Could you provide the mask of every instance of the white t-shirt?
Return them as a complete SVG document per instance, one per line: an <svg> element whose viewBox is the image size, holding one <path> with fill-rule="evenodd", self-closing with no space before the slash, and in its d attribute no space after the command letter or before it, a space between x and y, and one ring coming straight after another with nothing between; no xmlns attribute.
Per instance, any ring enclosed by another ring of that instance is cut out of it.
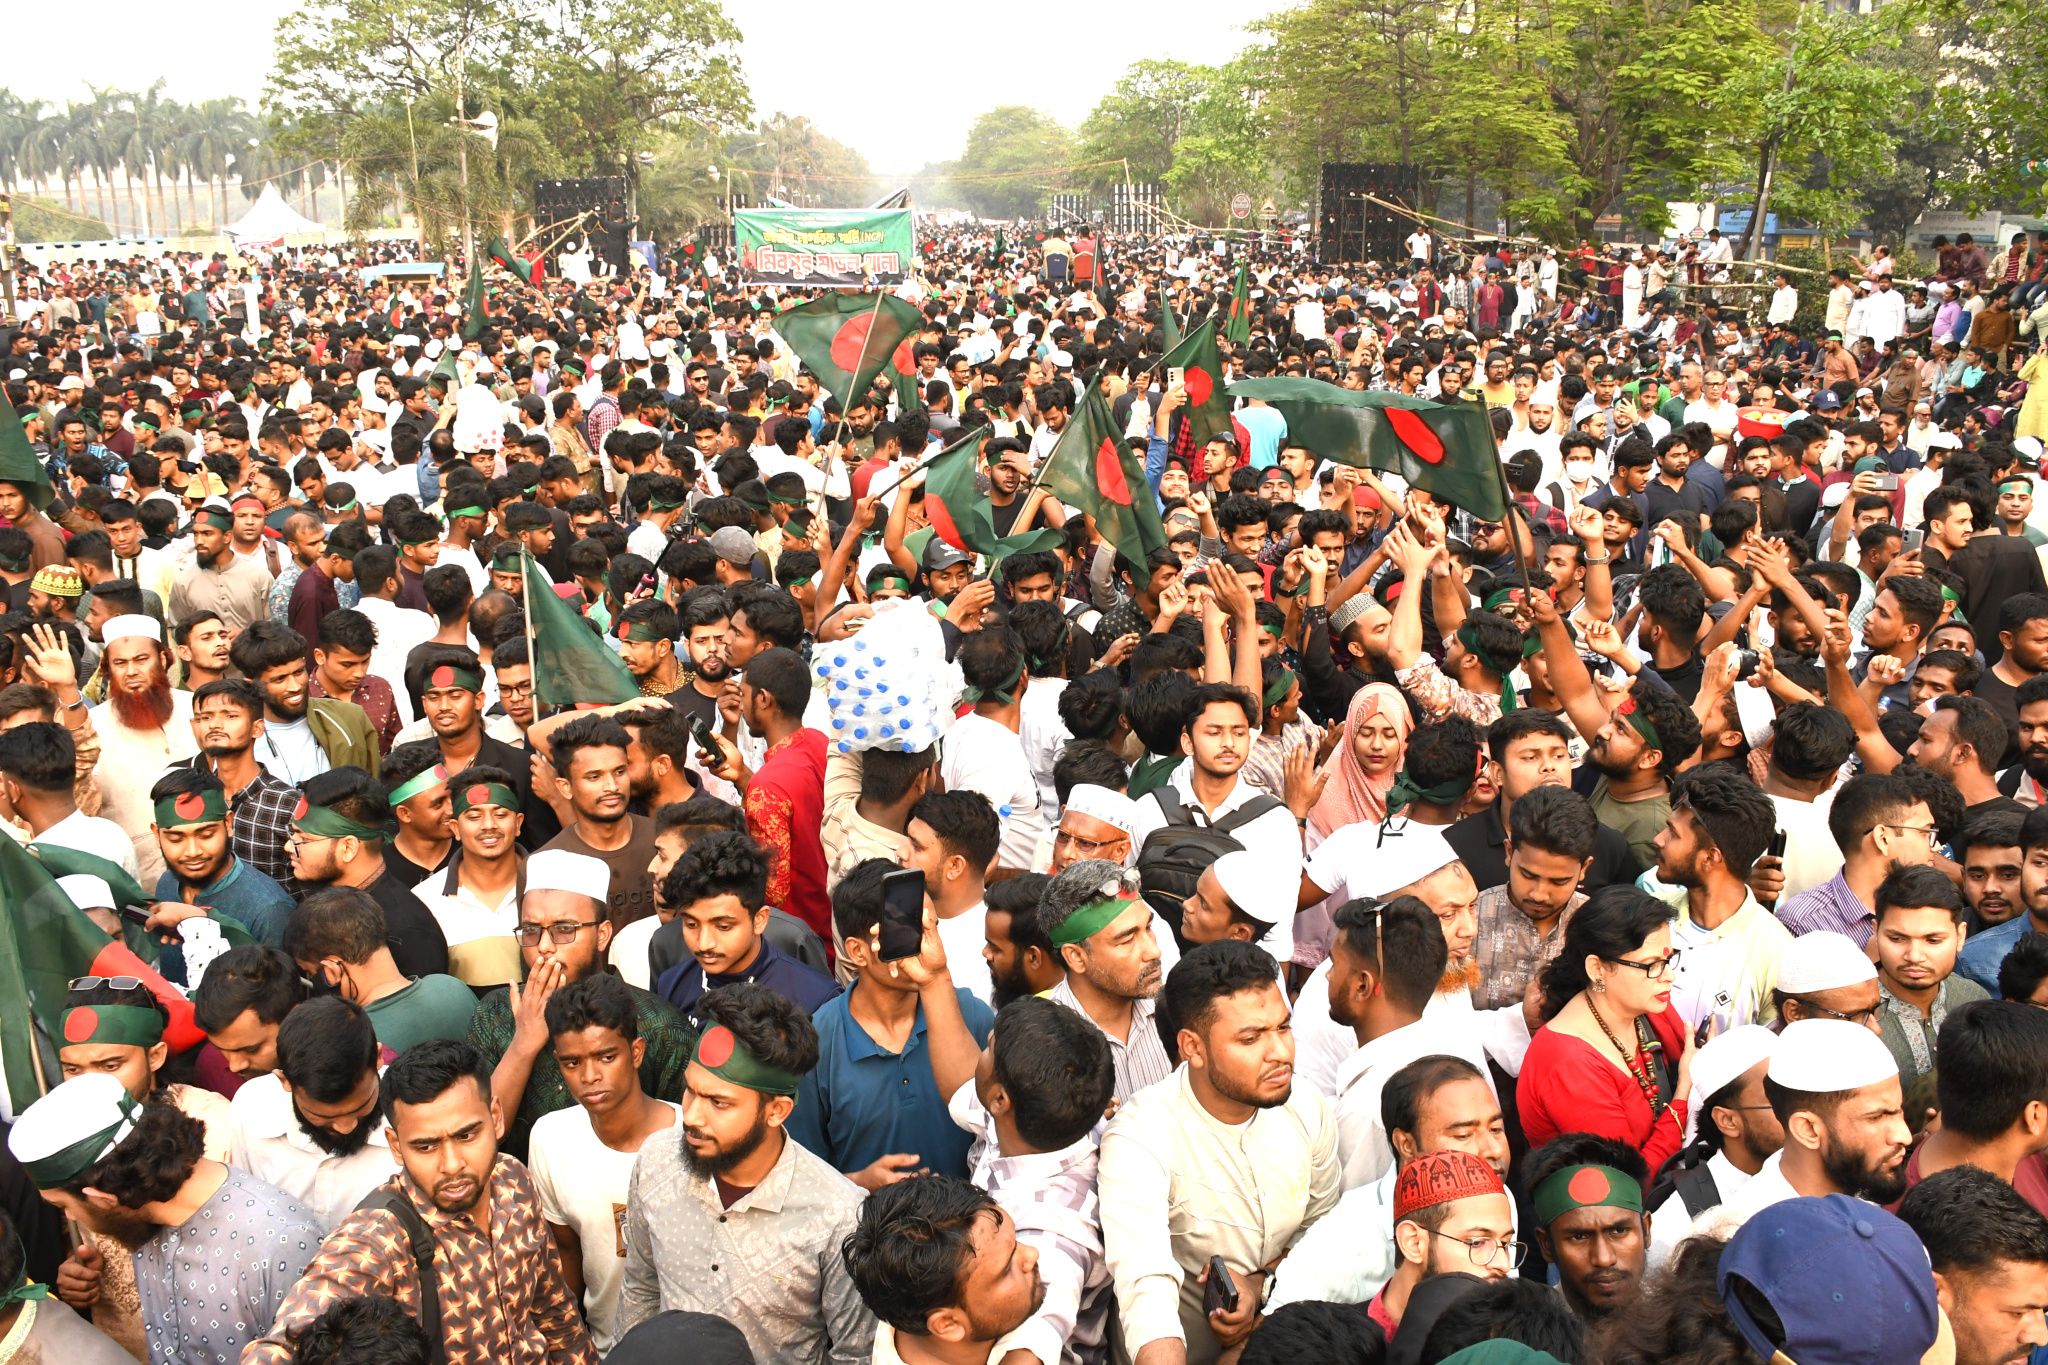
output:
<svg viewBox="0 0 2048 1365"><path fill-rule="evenodd" d="M1007 867L1028 868L1047 824L1040 811L1038 790L1019 735L996 721L971 712L957 719L942 741L941 775L948 791L971 790L982 794L996 810L1001 827L998 862Z"/></svg>
<svg viewBox="0 0 2048 1365"><path fill-rule="evenodd" d="M618 1320L626 1250L623 1231L629 1187L638 1152L621 1152L604 1145L596 1136L588 1113L579 1105L549 1113L534 1123L530 1136L528 1165L546 1221L574 1230L581 1244L585 1314L598 1352L608 1352L619 1336ZM646 1140L653 1142L680 1140L681 1108L671 1103L676 1124Z"/></svg>
<svg viewBox="0 0 2048 1365"><path fill-rule="evenodd" d="M955 985L969 990L976 998L993 1007L993 983L983 951L986 940L985 925L986 905L978 902L957 915L937 919L937 929L945 954L950 975Z"/></svg>

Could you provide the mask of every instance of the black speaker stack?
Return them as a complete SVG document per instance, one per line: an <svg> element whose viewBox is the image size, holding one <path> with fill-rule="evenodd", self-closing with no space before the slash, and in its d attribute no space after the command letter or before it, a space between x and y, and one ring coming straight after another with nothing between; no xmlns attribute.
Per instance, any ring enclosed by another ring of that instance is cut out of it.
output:
<svg viewBox="0 0 2048 1365"><path fill-rule="evenodd" d="M1325 163L1322 168L1318 205L1318 258L1325 263L1388 262L1406 258L1405 240L1418 220L1388 204L1419 208L1420 172L1415 165L1394 163Z"/></svg>
<svg viewBox="0 0 2048 1365"><path fill-rule="evenodd" d="M541 227L563 223L587 213L595 215L570 240L587 232L595 255L610 272L623 273L628 267L628 243L634 227L629 209L626 181L623 176L536 181L533 198L535 223Z"/></svg>

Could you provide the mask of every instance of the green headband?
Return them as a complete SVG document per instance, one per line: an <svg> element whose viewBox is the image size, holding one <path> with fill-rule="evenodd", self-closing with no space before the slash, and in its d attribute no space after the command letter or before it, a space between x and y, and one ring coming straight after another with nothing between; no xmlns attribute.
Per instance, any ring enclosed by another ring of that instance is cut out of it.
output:
<svg viewBox="0 0 2048 1365"><path fill-rule="evenodd" d="M522 546L515 542L503 542L494 551L491 558L492 567L497 568L503 567L504 571L515 571L520 566Z"/></svg>
<svg viewBox="0 0 2048 1365"><path fill-rule="evenodd" d="M971 702L978 702L991 699L1006 705L1015 701L1018 685L1026 671L1025 661L1020 659L1016 666L1003 682L993 687L987 688L970 685L963 690L963 698Z"/></svg>
<svg viewBox="0 0 2048 1365"><path fill-rule="evenodd" d="M406 801L446 782L449 775L444 765L434 764L403 782L389 794L389 802L394 808Z"/></svg>
<svg viewBox="0 0 2048 1365"><path fill-rule="evenodd" d="M164 1015L157 1008L134 1005L103 1004L72 1007L64 1012L60 1026L62 1046L91 1043L145 1047L152 1047L163 1040L165 1025Z"/></svg>
<svg viewBox="0 0 2048 1365"><path fill-rule="evenodd" d="M694 1062L724 1080L759 1093L795 1098L800 1079L794 1074L769 1065L752 1055L726 1026L714 1023L699 1037L693 1057Z"/></svg>
<svg viewBox="0 0 2048 1365"><path fill-rule="evenodd" d="M292 822L294 828L317 837L335 839L352 836L365 841L383 838L385 829L364 824L330 808L312 805L302 796Z"/></svg>
<svg viewBox="0 0 2048 1365"><path fill-rule="evenodd" d="M427 677L422 680L422 692L453 688L480 693L483 689L482 672L460 665L444 663L435 667Z"/></svg>
<svg viewBox="0 0 2048 1365"><path fill-rule="evenodd" d="M0 1312L13 1305L32 1300L42 1300L50 1297L51 1289L48 1285L35 1283L30 1280L24 1256L22 1269L15 1283L5 1291L0 1291ZM15 1246L20 1247L19 1236L14 1234Z"/></svg>
<svg viewBox="0 0 2048 1365"><path fill-rule="evenodd" d="M1613 1207L1641 1214L1644 1207L1641 1185L1636 1179L1617 1169L1599 1164L1568 1165L1551 1174L1534 1192L1533 1211L1537 1224L1546 1227L1565 1212L1583 1207Z"/></svg>
<svg viewBox="0 0 2048 1365"><path fill-rule="evenodd" d="M399 544L401 548L415 548L419 546L438 542L438 535L429 535L413 538L399 537Z"/></svg>
<svg viewBox="0 0 2048 1365"><path fill-rule="evenodd" d="M794 578L783 584L784 590L792 591L797 588L810 584L813 580L811 576L806 575Z"/></svg>
<svg viewBox="0 0 2048 1365"><path fill-rule="evenodd" d="M2017 484L2031 492L2033 485L2033 480L2030 476L2022 474L2014 474L1998 481L1997 488L2002 491L2009 484Z"/></svg>
<svg viewBox="0 0 2048 1365"><path fill-rule="evenodd" d="M202 523L214 529L226 532L233 530L232 515L217 509L203 509L195 519L195 524Z"/></svg>
<svg viewBox="0 0 2048 1365"><path fill-rule="evenodd" d="M493 806L516 811L520 808L519 798L513 788L504 784L494 783L474 783L455 791L452 796L452 814L458 816L472 807Z"/></svg>
<svg viewBox="0 0 2048 1365"><path fill-rule="evenodd" d="M1501 678L1499 701L1503 712L1516 709L1517 701L1511 675L1518 663L1518 659L1504 663L1496 659L1480 644L1478 630L1468 622L1455 632L1454 638Z"/></svg>
<svg viewBox="0 0 2048 1365"><path fill-rule="evenodd" d="M40 1190L68 1186L109 1154L133 1129L142 1108L123 1091L116 1102L119 1116L115 1121L61 1149L46 1156L22 1163L25 1171Z"/></svg>
<svg viewBox="0 0 2048 1365"><path fill-rule="evenodd" d="M1649 747L1662 751L1665 747L1656 728L1638 702L1638 698L1630 694L1616 707L1613 714L1622 718Z"/></svg>
<svg viewBox="0 0 2048 1365"><path fill-rule="evenodd" d="M1450 779L1427 788L1418 786L1404 768L1397 776L1387 796L1387 812L1390 819L1417 801L1436 806L1448 806L1460 800L1471 787L1471 777Z"/></svg>
<svg viewBox="0 0 2048 1365"><path fill-rule="evenodd" d="M1497 589L1487 595L1482 602L1482 610L1494 612L1503 604L1513 602L1526 602L1526 591L1520 584Z"/></svg>
<svg viewBox="0 0 2048 1365"><path fill-rule="evenodd" d="M154 803L154 822L163 829L202 825L226 821L228 814L225 792L218 787L206 790L184 792L162 798Z"/></svg>
<svg viewBox="0 0 2048 1365"><path fill-rule="evenodd" d="M331 509L337 514L345 514L356 510L358 504L358 500L352 498L346 503Z"/></svg>
<svg viewBox="0 0 2048 1365"><path fill-rule="evenodd" d="M1266 688L1262 698L1263 708L1271 708L1280 702L1289 692L1295 684L1296 676L1292 671L1283 668L1272 684Z"/></svg>
<svg viewBox="0 0 2048 1365"><path fill-rule="evenodd" d="M871 574L868 579L868 587L870 591L878 591L894 587L908 594L912 587L911 579L897 573Z"/></svg>
<svg viewBox="0 0 2048 1365"><path fill-rule="evenodd" d="M788 497L770 492L770 502L779 505L795 507L800 507L807 505L807 499L803 497Z"/></svg>
<svg viewBox="0 0 2048 1365"><path fill-rule="evenodd" d="M651 512L659 513L679 510L686 506L686 502L678 501L667 501L659 499L651 499L648 506Z"/></svg>
<svg viewBox="0 0 2048 1365"><path fill-rule="evenodd" d="M644 620L626 621L622 620L617 627L615 634L620 641L653 643L662 641L670 638L659 631L651 622Z"/></svg>
<svg viewBox="0 0 2048 1365"><path fill-rule="evenodd" d="M1111 897L1087 903L1070 913L1049 936L1056 947L1083 942L1099 932L1132 907L1145 904L1139 897Z"/></svg>
<svg viewBox="0 0 2048 1365"><path fill-rule="evenodd" d="M481 507L473 505L467 505L460 508L449 510L446 514L447 519L452 520L459 517L469 517L482 518L487 515ZM415 544L420 542L410 542Z"/></svg>

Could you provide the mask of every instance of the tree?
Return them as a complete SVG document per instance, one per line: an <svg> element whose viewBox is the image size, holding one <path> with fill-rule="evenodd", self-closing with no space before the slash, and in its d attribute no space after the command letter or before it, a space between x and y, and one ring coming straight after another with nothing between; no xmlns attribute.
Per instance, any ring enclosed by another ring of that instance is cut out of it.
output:
<svg viewBox="0 0 2048 1365"><path fill-rule="evenodd" d="M981 115L971 127L957 169L953 188L960 201L980 216L994 218L1019 218L1043 209L1049 191L1065 183L1064 170L1075 158L1074 134L1048 115L1024 105L1001 106Z"/></svg>
<svg viewBox="0 0 2048 1365"><path fill-rule="evenodd" d="M1217 74L1212 68L1179 62L1146 59L1133 64L1081 124L1079 156L1083 162L1120 161L1126 164L1087 172L1089 182L1104 186L1126 176L1137 182L1163 181L1173 166L1175 148L1209 96Z"/></svg>
<svg viewBox="0 0 2048 1365"><path fill-rule="evenodd" d="M1945 79L1934 81L1920 133L1960 149L1960 163L1944 188L1950 204L1973 212L1993 203L2027 212L2048 209L2048 176L2044 176L2043 157L2048 154L2048 95L2037 76L2048 62L2048 28L2033 0L1928 0L1929 22L1940 39Z"/></svg>

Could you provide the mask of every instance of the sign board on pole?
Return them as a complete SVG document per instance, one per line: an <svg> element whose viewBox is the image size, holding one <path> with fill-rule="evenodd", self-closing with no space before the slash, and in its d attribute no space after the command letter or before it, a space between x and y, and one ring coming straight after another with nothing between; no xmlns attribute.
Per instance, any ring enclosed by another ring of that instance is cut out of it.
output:
<svg viewBox="0 0 2048 1365"><path fill-rule="evenodd" d="M1248 193L1240 192L1233 196L1230 207L1232 217L1241 220L1249 217L1252 207L1252 201Z"/></svg>

